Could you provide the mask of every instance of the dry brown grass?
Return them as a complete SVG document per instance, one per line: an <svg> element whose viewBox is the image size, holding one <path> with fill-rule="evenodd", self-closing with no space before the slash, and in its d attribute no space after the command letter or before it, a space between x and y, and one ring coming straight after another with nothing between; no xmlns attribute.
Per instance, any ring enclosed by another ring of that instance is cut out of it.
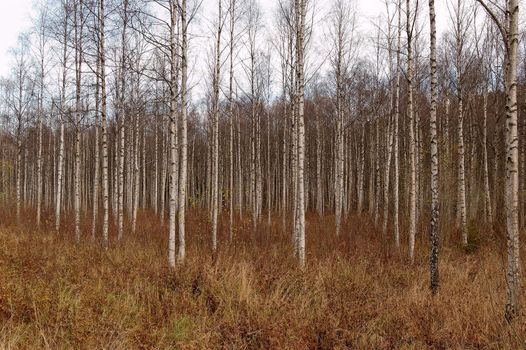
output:
<svg viewBox="0 0 526 350"><path fill-rule="evenodd" d="M432 298L428 288L427 251L425 243L419 235L417 257L413 266L407 262L405 249L398 253L393 248L383 249L382 237L367 218L354 217L347 223L344 236L335 239L333 232L333 218L310 216L307 231L308 266L305 271L300 271L291 255L290 236L281 231L281 220L277 217L272 227L262 226L256 234L251 233L250 222L237 222L235 242L227 243L226 226L222 227L219 253L215 260L210 257L209 230L205 214L193 212L189 215L188 244L188 261L173 272L166 268L166 239L156 221L142 213L138 233L106 251L88 240L78 245L72 241L70 227L57 235L46 229L36 233L29 224L14 227L10 215L3 214L0 235L0 348L63 349L167 349L171 348L196 349L344 349L523 349L526 341L526 319L523 314L509 326L503 319L504 285L503 242L499 235L483 232L480 247L468 255L452 243L442 245L440 270L442 283L439 294Z"/></svg>

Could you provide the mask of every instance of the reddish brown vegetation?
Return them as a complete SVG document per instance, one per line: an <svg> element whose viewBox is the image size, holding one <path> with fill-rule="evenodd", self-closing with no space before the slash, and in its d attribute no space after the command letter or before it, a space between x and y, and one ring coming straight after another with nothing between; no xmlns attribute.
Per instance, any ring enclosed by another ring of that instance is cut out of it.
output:
<svg viewBox="0 0 526 350"><path fill-rule="evenodd" d="M526 318L522 315L509 326L504 321L504 242L499 234L480 232L481 241L468 255L453 243L442 244L440 271L442 284L438 295L432 299L428 286L427 240L418 235L416 263L412 266L407 262L405 246L399 255L392 246L385 250L382 236L367 218L354 217L343 227L344 237L334 238L334 217L309 217L307 228L307 269L301 272L291 254L290 234L281 232L281 220L277 218L271 228L262 225L256 234L251 233L251 222L236 222L235 242L227 242L228 227L220 229L219 254L214 261L210 255L210 230L206 214L191 212L188 218L188 261L173 272L167 269L167 237L154 218L142 213L136 236L128 235L122 244L113 244L107 252L84 236L84 243L76 245L72 238L73 228L67 225L59 235L47 230L35 232L30 224L14 227L8 214L1 214L3 226L0 231L0 348L94 348L128 349L140 348L317 349L349 348L356 349L435 349L524 348L526 339ZM89 232L87 222L83 232Z"/></svg>

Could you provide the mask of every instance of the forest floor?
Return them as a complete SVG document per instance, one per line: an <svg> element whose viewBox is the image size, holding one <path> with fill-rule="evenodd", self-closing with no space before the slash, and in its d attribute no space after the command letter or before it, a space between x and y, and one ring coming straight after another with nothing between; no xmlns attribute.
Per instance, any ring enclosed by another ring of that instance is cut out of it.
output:
<svg viewBox="0 0 526 350"><path fill-rule="evenodd" d="M302 272L291 255L290 235L282 232L281 218L276 218L270 227L263 224L254 235L249 221L236 223L234 242L228 242L227 217L223 218L217 256L212 260L207 214L190 213L188 220L188 246L186 263L172 271L167 268L167 240L156 220L145 214L141 214L137 233L105 250L89 239L88 233L78 245L71 238L73 230L70 225L58 234L49 229L35 230L33 224L12 225L12 219L1 214L0 243L0 349L11 349L276 349L522 349L526 347L526 318L523 313L511 324L506 323L503 316L505 293L505 243L502 234L472 231L472 236L480 237L467 252L454 244L442 244L440 264L441 285L438 295L432 298L428 285L427 240L423 234L417 237L417 255L413 265L407 261L405 243L399 253L391 244L387 245L371 221L364 217L352 217L346 225L341 237L334 237L334 217L308 216L307 235L307 268ZM453 231L444 240L457 242ZM90 232L87 219L83 232ZM526 305L525 292L521 304Z"/></svg>

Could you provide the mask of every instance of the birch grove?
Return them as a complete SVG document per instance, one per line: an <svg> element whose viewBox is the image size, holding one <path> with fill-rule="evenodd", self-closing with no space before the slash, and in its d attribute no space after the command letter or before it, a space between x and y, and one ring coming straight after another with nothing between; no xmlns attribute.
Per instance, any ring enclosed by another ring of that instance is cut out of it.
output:
<svg viewBox="0 0 526 350"><path fill-rule="evenodd" d="M41 7L32 32L22 36L11 53L12 71L0 80L2 139L0 183L2 207L12 211L16 222L26 221L80 243L89 240L107 249L123 244L130 237L148 238L152 225L163 231L163 260L173 270L182 269L197 246L205 247L216 262L227 249L238 249L248 229L252 244L273 241L277 234L288 239L287 252L305 272L310 268L309 252L328 242L344 242L351 255L358 239L349 233L356 227L369 227L378 232L385 257L416 265L428 258L431 294L441 293L440 266L442 245L452 244L468 254L484 239L501 236L506 239L506 319L511 320L519 314L521 297L520 226L526 221L524 160L526 127L524 120L526 73L525 46L521 48L519 1L448 1L448 17L439 16L434 0L428 2L428 17L423 17L422 5L413 0L385 1L374 30L364 30L353 1L332 0L319 10L314 0L284 0L268 11L258 0L207 1L206 10L201 2L188 0L49 0ZM329 218L331 239L322 243L308 237L320 218ZM196 230L206 233L208 240L196 240Z"/></svg>

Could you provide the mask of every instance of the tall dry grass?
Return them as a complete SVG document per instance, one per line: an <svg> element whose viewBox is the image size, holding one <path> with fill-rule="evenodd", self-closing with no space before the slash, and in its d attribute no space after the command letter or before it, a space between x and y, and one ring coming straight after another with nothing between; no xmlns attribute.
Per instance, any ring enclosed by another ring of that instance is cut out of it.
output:
<svg viewBox="0 0 526 350"><path fill-rule="evenodd" d="M71 238L73 230L69 222L59 234L46 227L36 232L30 221L21 225L14 225L12 215L4 212L0 216L3 225L0 232L0 348L12 349L283 349L521 349L526 347L526 319L523 314L510 325L504 322L504 242L501 235L471 228L474 246L467 252L456 246L454 232L449 233L449 241L442 244L440 266L441 287L438 296L432 297L428 288L427 247L425 232L418 237L416 262L411 266L406 259L405 247L398 252L374 227L373 223L365 217L353 217L346 224L341 237L334 237L333 217L309 216L307 228L307 268L301 272L291 254L290 235L281 231L281 220L276 217L271 228L263 224L254 234L249 221L237 221L234 242L228 242L226 226L222 226L217 257L211 258L210 232L206 213L190 212L188 220L188 261L173 272L166 267L166 234L151 215L141 212L137 234L105 250L85 236L79 246ZM87 218L83 232L90 232Z"/></svg>

